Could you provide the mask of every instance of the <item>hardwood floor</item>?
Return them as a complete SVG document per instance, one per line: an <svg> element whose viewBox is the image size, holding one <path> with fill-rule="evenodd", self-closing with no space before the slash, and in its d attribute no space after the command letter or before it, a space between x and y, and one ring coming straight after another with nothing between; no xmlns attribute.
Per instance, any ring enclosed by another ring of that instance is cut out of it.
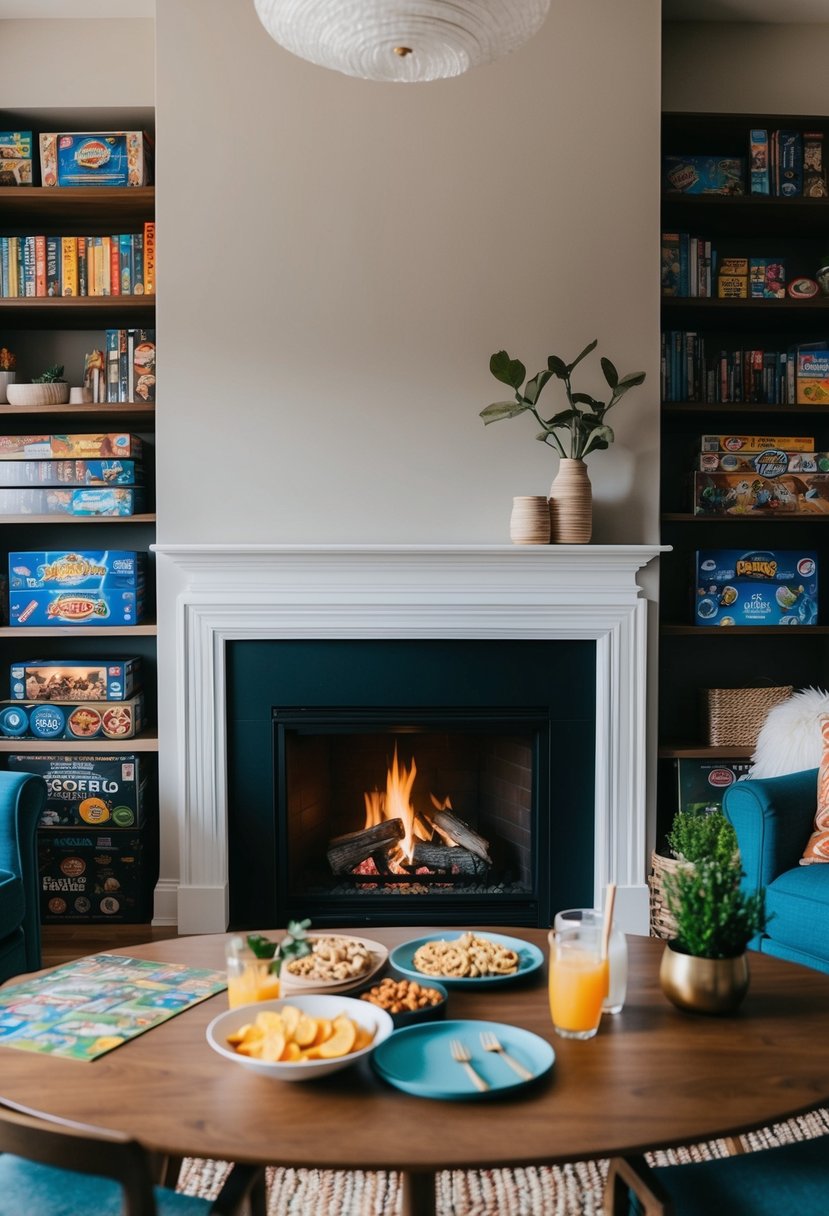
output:
<svg viewBox="0 0 829 1216"><path fill-rule="evenodd" d="M162 940L178 936L177 928L170 926L153 926L149 924L69 924L65 925L44 925L41 930L42 944L42 961L44 967L55 966L89 954L107 951L116 952L121 948L152 940Z"/></svg>

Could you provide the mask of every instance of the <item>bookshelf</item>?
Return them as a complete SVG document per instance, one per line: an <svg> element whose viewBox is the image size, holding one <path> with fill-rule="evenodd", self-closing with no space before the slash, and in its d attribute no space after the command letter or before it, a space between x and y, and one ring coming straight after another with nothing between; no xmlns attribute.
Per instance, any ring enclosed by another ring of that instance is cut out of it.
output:
<svg viewBox="0 0 829 1216"><path fill-rule="evenodd" d="M699 712L703 688L791 684L796 688L829 682L829 558L819 570L819 624L799 627L698 627L691 622L695 551L700 548L814 550L822 561L829 535L829 515L694 515L690 477L702 433L814 435L817 451L829 450L829 406L664 401L661 410L661 540L673 549L660 560L660 665L657 840L662 842L678 804L675 761L680 758L714 762L750 759L750 749L710 747L703 736ZM662 232L688 232L711 240L720 256L785 258L788 279L802 275L814 278L817 268L829 261L829 198L662 194ZM694 332L722 349L780 349L829 337L829 296L776 300L662 297L662 329ZM663 115L663 153L747 156L750 128L824 132L829 146L829 116L752 114L668 113Z"/></svg>
<svg viewBox="0 0 829 1216"><path fill-rule="evenodd" d="M0 433L8 435L131 431L142 439L147 503L144 513L124 517L0 516L0 560L7 571L9 551L126 550L148 553L155 536L155 404L138 401L125 403L73 404L27 408L0 403ZM0 768L9 754L125 756L140 753L142 766L149 769L148 820L155 832L157 797L157 626L155 622L155 580L152 560L148 560L145 619L136 626L0 627L0 700L9 698L9 667L14 660L113 659L136 655L142 658L145 716L150 725L132 739L0 739ZM155 295L0 298L0 344L16 353L18 380L25 381L54 363L63 364L69 384L81 384L85 353L104 348L105 329L155 328ZM155 187L46 188L35 186L0 188L0 235L92 235L138 231L155 216ZM154 133L154 111L107 109L64 112L52 110L0 112L0 130L143 130ZM150 834L143 846L150 872L157 863L157 840Z"/></svg>

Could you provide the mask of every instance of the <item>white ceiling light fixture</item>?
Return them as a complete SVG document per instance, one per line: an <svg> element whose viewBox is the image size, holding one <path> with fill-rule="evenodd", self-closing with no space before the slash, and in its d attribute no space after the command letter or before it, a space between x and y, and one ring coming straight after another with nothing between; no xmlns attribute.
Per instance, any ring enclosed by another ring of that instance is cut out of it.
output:
<svg viewBox="0 0 829 1216"><path fill-rule="evenodd" d="M391 82L423 82L457 76L471 68L492 61L518 48L536 34L547 16L551 0L254 0L258 16L270 36L288 51L315 64L358 78Z"/></svg>

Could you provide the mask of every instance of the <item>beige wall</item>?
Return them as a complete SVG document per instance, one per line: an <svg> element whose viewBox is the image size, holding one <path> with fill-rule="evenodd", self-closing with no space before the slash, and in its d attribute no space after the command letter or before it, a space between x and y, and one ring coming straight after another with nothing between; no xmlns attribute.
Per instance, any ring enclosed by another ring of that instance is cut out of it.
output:
<svg viewBox="0 0 829 1216"><path fill-rule="evenodd" d="M512 495L546 492L558 462L535 438L535 423L524 417L484 428L477 412L503 393L487 371L490 353L503 346L536 371L552 351L572 358L593 336L622 370L646 369L649 382L616 413L617 445L589 460L597 506L595 541L649 541L657 537L658 291L655 264L658 228L659 0L556 0L541 35L509 58L455 80L414 87L356 81L293 58L267 37L250 3L233 0L164 0L157 13L159 332L164 336L158 423L159 539L164 542L506 542ZM598 361L582 388L599 390Z"/></svg>
<svg viewBox="0 0 829 1216"><path fill-rule="evenodd" d="M0 75L0 108L27 110L53 108L153 107L154 101L154 22L147 19L75 20L0 20L0 46L2 50L2 71Z"/></svg>
<svg viewBox="0 0 829 1216"><path fill-rule="evenodd" d="M668 22L663 29L663 109L668 110L702 110L717 112L824 115L827 111L826 65L829 54L829 24L796 25L705 22Z"/></svg>

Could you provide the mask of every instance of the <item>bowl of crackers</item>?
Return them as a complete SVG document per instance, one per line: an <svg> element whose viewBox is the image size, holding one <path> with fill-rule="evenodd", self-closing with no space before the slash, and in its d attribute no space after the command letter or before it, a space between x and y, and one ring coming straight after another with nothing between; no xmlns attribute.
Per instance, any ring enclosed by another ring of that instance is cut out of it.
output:
<svg viewBox="0 0 829 1216"><path fill-rule="evenodd" d="M262 1075L285 1081L306 1081L326 1076L350 1066L369 1054L394 1031L392 1016L384 1009L372 1003L332 994L298 995L241 1006L222 1012L207 1026L206 1035L210 1047L224 1058Z"/></svg>
<svg viewBox="0 0 829 1216"><path fill-rule="evenodd" d="M399 973L390 973L356 994L359 999L386 1011L391 1016L395 1029L414 1024L439 1020L446 1017L448 991L443 985L430 979L412 980Z"/></svg>

